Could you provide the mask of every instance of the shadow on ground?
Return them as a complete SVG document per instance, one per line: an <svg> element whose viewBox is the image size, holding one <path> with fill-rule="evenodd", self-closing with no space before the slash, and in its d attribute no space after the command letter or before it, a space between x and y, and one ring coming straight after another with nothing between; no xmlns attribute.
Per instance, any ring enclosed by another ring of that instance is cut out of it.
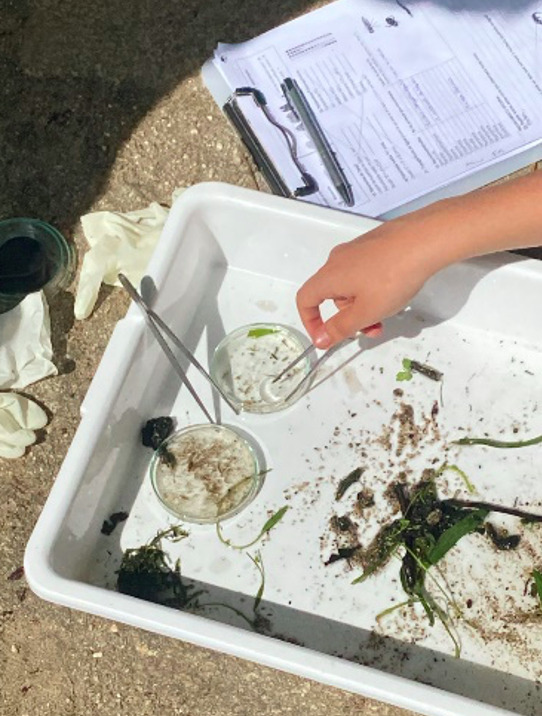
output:
<svg viewBox="0 0 542 716"><path fill-rule="evenodd" d="M2 99L0 113L0 218L12 215L38 216L68 231L90 205L102 188L119 148L150 109L185 78L198 73L202 64L212 53L218 41L239 42L263 32L299 14L311 5L310 0L277 0L264 6L245 0L169 0L165 2L110 0L1 0L0 5L0 75L2 79Z"/></svg>
<svg viewBox="0 0 542 716"><path fill-rule="evenodd" d="M0 4L0 72L3 98L0 113L0 136L3 142L0 157L0 218L11 215L38 216L68 231L91 204L103 186L119 148L150 109L187 76L198 74L202 64L212 53L218 41L240 42L270 29L314 6L314 0L277 0L262 4L244 0L179 0L126 2L121 0L3 0ZM503 0L475 0L471 9L481 11L502 6ZM456 0L437 0L445 7L458 6Z"/></svg>

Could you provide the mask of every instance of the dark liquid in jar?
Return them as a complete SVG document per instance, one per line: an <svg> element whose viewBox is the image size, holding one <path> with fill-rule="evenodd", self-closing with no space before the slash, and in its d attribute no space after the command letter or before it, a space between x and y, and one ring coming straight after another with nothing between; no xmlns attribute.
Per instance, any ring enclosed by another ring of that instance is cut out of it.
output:
<svg viewBox="0 0 542 716"><path fill-rule="evenodd" d="M47 284L54 274L55 270L54 264L41 243L33 238L24 236L16 236L0 245L0 293L9 294L23 294L37 291Z"/></svg>

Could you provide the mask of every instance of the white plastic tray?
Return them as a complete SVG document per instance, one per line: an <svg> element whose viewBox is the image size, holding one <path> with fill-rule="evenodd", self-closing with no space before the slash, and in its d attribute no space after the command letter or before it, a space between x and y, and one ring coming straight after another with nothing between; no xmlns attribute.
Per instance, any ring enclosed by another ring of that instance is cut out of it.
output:
<svg viewBox="0 0 542 716"><path fill-rule="evenodd" d="M192 615L115 592L116 575L123 549L140 546L173 521L154 498L147 475L151 452L140 444L140 428L151 416L174 415L180 426L204 420L153 340L135 306L119 322L83 404L82 421L26 550L25 570L31 588L45 599L245 658L433 716L483 716L510 713L532 716L541 713L539 687L542 672L542 615L534 598L523 589L533 567L542 568L542 530L524 530L519 550L497 554L479 534L465 537L446 559L445 572L457 601L477 628L458 621L463 653L458 660L442 626L429 627L417 607L405 618L396 613L376 626L375 614L403 598L398 579L399 562L394 559L382 573L355 587L350 582L360 573L345 562L323 565L336 546L329 531L330 516L347 512L357 489L335 502L336 484L358 464L366 467L361 484L374 488L376 505L360 523L360 537L367 542L392 513L383 490L404 469L415 483L424 468L447 460L460 466L474 482L480 499L542 510L541 446L509 451L451 445L452 439L473 433L515 439L542 433L541 340L542 266L534 261L503 254L454 266L432 278L407 310L386 324L385 338L348 345L332 357L321 385L288 410L268 416L234 415L222 405L222 421L241 427L257 440L269 472L255 502L223 527L227 537L239 543L256 534L271 512L288 503L290 510L260 546L267 579L262 610L268 620L265 634L252 632L231 608L214 607ZM217 183L189 188L174 205L141 290L155 294L153 306L205 364L225 333L252 321L282 322L301 328L293 300L298 286L324 262L332 246L373 228L378 222ZM250 616L260 578L246 555L221 545L212 526L191 526L189 539L167 547L172 560L181 557L183 577L207 591L207 601L225 603ZM396 455L397 422L393 417L402 402L412 404L417 424L426 426L418 443ZM403 356L430 363L444 373L443 387L420 376L407 383L395 381ZM464 484L456 473L447 473L439 484L442 494L466 496ZM130 515L109 537L100 533L103 519L122 509ZM190 370L189 374L208 403L213 404L208 386ZM436 400L439 414L430 418ZM517 519L506 524L516 532Z"/></svg>

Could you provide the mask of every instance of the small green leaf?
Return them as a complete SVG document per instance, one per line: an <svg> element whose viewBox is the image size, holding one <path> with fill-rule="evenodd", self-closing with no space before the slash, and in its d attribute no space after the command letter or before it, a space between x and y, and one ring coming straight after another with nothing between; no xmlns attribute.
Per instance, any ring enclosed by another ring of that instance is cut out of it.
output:
<svg viewBox="0 0 542 716"><path fill-rule="evenodd" d="M412 362L409 358L404 358L402 361L403 370L398 372L396 375L396 380L401 382L402 381L409 381L413 378L411 369Z"/></svg>
<svg viewBox="0 0 542 716"><path fill-rule="evenodd" d="M290 508L286 505L281 508L273 515L269 519L264 525L261 530L260 535L262 537L274 527L283 517L286 511Z"/></svg>
<svg viewBox="0 0 542 716"><path fill-rule="evenodd" d="M247 337L259 338L263 336L278 333L278 329L266 328L255 328L248 331Z"/></svg>
<svg viewBox="0 0 542 716"><path fill-rule="evenodd" d="M483 522L488 515L489 511L485 509L479 509L471 512L443 532L438 539L435 545L427 555L428 564L433 565L443 558L448 551L464 536L476 530Z"/></svg>
<svg viewBox="0 0 542 716"><path fill-rule="evenodd" d="M542 607L542 573L538 570L534 569L532 573L533 580L536 587L536 591L540 601Z"/></svg>

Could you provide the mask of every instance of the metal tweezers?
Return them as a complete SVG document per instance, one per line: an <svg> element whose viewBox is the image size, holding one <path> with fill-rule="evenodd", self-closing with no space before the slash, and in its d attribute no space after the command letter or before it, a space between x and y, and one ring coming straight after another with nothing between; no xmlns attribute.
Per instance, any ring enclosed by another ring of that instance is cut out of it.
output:
<svg viewBox="0 0 542 716"><path fill-rule="evenodd" d="M216 424L216 420L211 416L186 374L184 370L167 343L164 334L179 349L206 379L228 405L236 414L240 414L240 409L232 403L201 364L154 310L149 307L142 297L124 274L118 273L119 281L142 312L153 335L175 371L207 418L211 424Z"/></svg>

